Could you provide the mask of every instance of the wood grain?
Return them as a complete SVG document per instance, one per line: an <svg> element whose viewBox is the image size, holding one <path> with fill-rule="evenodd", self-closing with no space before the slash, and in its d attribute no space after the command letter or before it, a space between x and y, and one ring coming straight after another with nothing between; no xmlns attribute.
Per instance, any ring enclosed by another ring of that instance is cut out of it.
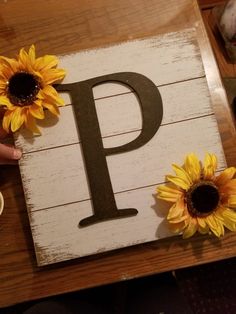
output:
<svg viewBox="0 0 236 314"><path fill-rule="evenodd" d="M45 0L40 1L40 5L35 5L34 0L23 0L20 7L17 0L14 0L0 3L1 21L1 41L0 48L2 54L7 55L14 56L17 50L24 46L28 46L35 42L41 54L49 53L62 54L107 44L148 36L152 34L164 33L186 27L191 27L194 18L194 14L191 1L181 0L177 5L174 0L169 1L169 8L166 4L165 0L159 0L157 5L156 1L150 0L146 3L141 0L129 1L120 0L118 4L116 0L90 1L85 0L75 1L71 0L63 1L59 6L56 0L49 1ZM169 9L172 6L174 10Z"/></svg>
<svg viewBox="0 0 236 314"><path fill-rule="evenodd" d="M23 46L28 46L34 42L40 54L49 53L61 54L74 52L85 48L89 48L166 32L175 31L194 26L198 22L199 27L198 39L201 44L201 53L209 86L213 105L216 112L228 164L233 166L236 162L236 152L235 133L229 109L212 51L203 27L203 23L196 2L191 0L150 1L134 0L107 1L103 0L91 1L76 1L70 0L58 2L54 0L49 1L43 0L38 7L33 0L25 0L19 1L14 0L0 2L1 17L0 22L0 46L1 54L12 56ZM229 233L221 240L202 236L183 241L180 237L172 238L171 243L168 239L136 246L60 264L39 269L36 264L30 230L18 167L2 167L0 171L1 187L6 203L6 208L0 219L0 307L20 302L118 281L199 264L235 256L235 234Z"/></svg>
<svg viewBox="0 0 236 314"><path fill-rule="evenodd" d="M206 9L213 8L214 6L226 4L225 3L228 1L224 0L198 0L199 5L201 9Z"/></svg>

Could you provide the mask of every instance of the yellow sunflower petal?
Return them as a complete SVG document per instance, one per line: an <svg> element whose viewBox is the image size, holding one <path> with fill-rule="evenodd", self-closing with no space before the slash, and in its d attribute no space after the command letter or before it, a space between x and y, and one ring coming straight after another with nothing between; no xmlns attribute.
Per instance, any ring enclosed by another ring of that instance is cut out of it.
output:
<svg viewBox="0 0 236 314"><path fill-rule="evenodd" d="M186 157L184 165L184 168L189 175L191 179L193 182L197 182L200 178L201 172L201 165L199 160L195 154L193 153L191 153L186 156Z"/></svg>
<svg viewBox="0 0 236 314"><path fill-rule="evenodd" d="M5 95L6 91L7 83L6 81L1 81L0 79L0 91L3 91Z"/></svg>
<svg viewBox="0 0 236 314"><path fill-rule="evenodd" d="M227 229L234 232L236 231L236 223L232 222L232 220L228 218L225 218L223 222L222 222Z"/></svg>
<svg viewBox="0 0 236 314"><path fill-rule="evenodd" d="M221 174L216 178L215 182L217 185L218 186L224 185L225 184L233 178L236 172L236 168L234 167L230 167L221 172Z"/></svg>
<svg viewBox="0 0 236 314"><path fill-rule="evenodd" d="M37 105L38 104L34 104L28 107L30 108L28 109L30 114L34 117L38 119L44 119L45 115L44 116L44 111L42 107Z"/></svg>
<svg viewBox="0 0 236 314"><path fill-rule="evenodd" d="M35 61L35 46L33 45L32 44L29 50L28 55L28 56L31 63L31 65L33 65Z"/></svg>
<svg viewBox="0 0 236 314"><path fill-rule="evenodd" d="M9 129L11 121L12 116L14 112L15 111L11 111L7 110L4 115L3 119L2 124L3 129L8 133L9 133Z"/></svg>
<svg viewBox="0 0 236 314"><path fill-rule="evenodd" d="M62 80L65 76L66 73L65 70L61 69L56 69L52 68L54 69L49 69L43 73L43 78L44 84L48 85Z"/></svg>
<svg viewBox="0 0 236 314"><path fill-rule="evenodd" d="M236 208L236 195L230 195L228 198L226 205L228 207L232 208Z"/></svg>
<svg viewBox="0 0 236 314"><path fill-rule="evenodd" d="M187 225L183 232L183 238L185 239L190 237L194 235L196 232L198 228L197 220L195 218L189 217L189 222L188 220Z"/></svg>
<svg viewBox="0 0 236 314"><path fill-rule="evenodd" d="M177 234L178 234L183 231L186 226L186 222L185 221L181 221L183 222L169 224L169 228L172 233Z"/></svg>
<svg viewBox="0 0 236 314"><path fill-rule="evenodd" d="M168 202L174 203L178 200L179 196L175 195L174 197L174 195L167 192L162 192L157 194L157 198L160 199L164 200Z"/></svg>
<svg viewBox="0 0 236 314"><path fill-rule="evenodd" d="M60 114L58 107L56 105L50 104L44 102L43 105L43 107L47 108L51 113L57 116Z"/></svg>
<svg viewBox="0 0 236 314"><path fill-rule="evenodd" d="M162 186L157 187L157 196L160 200L161 199L171 202L175 202L181 197L183 193L180 191L171 187L169 187L165 185L160 185Z"/></svg>
<svg viewBox="0 0 236 314"><path fill-rule="evenodd" d="M14 111L13 112L11 119L11 131L14 132L18 130L22 125L24 122L24 116L22 114L22 108L20 107L16 107Z"/></svg>
<svg viewBox="0 0 236 314"><path fill-rule="evenodd" d="M186 171L181 167L175 164L172 164L172 167L177 177L181 178L182 179L189 185L193 184L192 183L192 181L190 177Z"/></svg>
<svg viewBox="0 0 236 314"><path fill-rule="evenodd" d="M204 218L202 217L197 217L197 221L199 226L204 229L205 228L207 227L207 224Z"/></svg>
<svg viewBox="0 0 236 314"><path fill-rule="evenodd" d="M47 103L51 103L56 104L63 106L65 104L64 100L60 97L55 89L50 85L48 85L44 87L43 90L41 90L37 96L40 99L45 99Z"/></svg>
<svg viewBox="0 0 236 314"><path fill-rule="evenodd" d="M230 195L236 194L236 179L233 179L231 180L224 185L219 188L221 194L222 193L227 193L228 195L232 194Z"/></svg>
<svg viewBox="0 0 236 314"><path fill-rule="evenodd" d="M218 217L213 214L210 215L206 217L205 216L205 220L209 227L212 232L218 237L219 237L224 234L224 230L223 226L222 221L218 219Z"/></svg>
<svg viewBox="0 0 236 314"><path fill-rule="evenodd" d="M233 210L225 207L221 207L216 213L218 219L222 220L222 221L226 218L228 218L232 220L232 222L236 223L236 212Z"/></svg>
<svg viewBox="0 0 236 314"><path fill-rule="evenodd" d="M35 62L34 66L37 71L40 71L50 69L56 67L58 64L58 58L52 55L45 55L45 56L37 58Z"/></svg>
<svg viewBox="0 0 236 314"><path fill-rule="evenodd" d="M185 181L181 178L170 175L168 175L167 174L166 179L169 181L173 183L177 186L185 190L188 190L190 188L190 184Z"/></svg>
<svg viewBox="0 0 236 314"><path fill-rule="evenodd" d="M18 70L18 63L16 59L13 59L2 56L0 56L0 63L2 62L6 65L8 66L6 67L10 67L13 72L17 72Z"/></svg>
<svg viewBox="0 0 236 314"><path fill-rule="evenodd" d="M7 66L5 66L5 65L1 67L0 78L6 82L14 75L14 72L11 67Z"/></svg>
<svg viewBox="0 0 236 314"><path fill-rule="evenodd" d="M21 48L19 54L19 61L21 64L22 65L26 67L28 66L28 62L29 60L28 55L24 48Z"/></svg>
<svg viewBox="0 0 236 314"><path fill-rule="evenodd" d="M19 53L18 60L19 66L21 69L22 70L30 72L28 73L33 73L34 69L35 51L34 45L32 45L29 50L29 54L26 52L24 48L21 49Z"/></svg>
<svg viewBox="0 0 236 314"><path fill-rule="evenodd" d="M13 109L14 106L12 105L9 99L5 96L1 95L0 98L0 106L5 106L9 109Z"/></svg>
<svg viewBox="0 0 236 314"><path fill-rule="evenodd" d="M204 160L203 173L205 181L206 180L210 180L214 176L217 166L217 159L215 155L207 153Z"/></svg>
<svg viewBox="0 0 236 314"><path fill-rule="evenodd" d="M180 199L174 204L173 205L169 210L169 212L167 216L167 219L168 221L177 219L181 219L183 215L185 208L185 206L183 198Z"/></svg>
<svg viewBox="0 0 236 314"><path fill-rule="evenodd" d="M222 221L219 219L218 218L216 214L216 212L215 212L211 215L213 215L217 223L218 227L219 231L220 229L219 234L223 236L225 231L224 229L224 225Z"/></svg>
<svg viewBox="0 0 236 314"><path fill-rule="evenodd" d="M42 107L42 100L40 99L36 99L34 102L34 104L40 107Z"/></svg>
<svg viewBox="0 0 236 314"><path fill-rule="evenodd" d="M161 186L157 187L157 190L160 192L168 192L175 195L181 195L184 193L178 189L172 187L167 185L159 185Z"/></svg>
<svg viewBox="0 0 236 314"><path fill-rule="evenodd" d="M201 234L208 234L209 232L209 227L207 224L205 228L204 226L204 228L199 225L198 226L198 232Z"/></svg>
<svg viewBox="0 0 236 314"><path fill-rule="evenodd" d="M173 218L169 220L168 220L170 224L174 224L179 223L185 221L187 221L189 219L189 215L184 215L182 216L177 218Z"/></svg>
<svg viewBox="0 0 236 314"><path fill-rule="evenodd" d="M230 209L226 208L221 208L220 210L216 212L216 217L217 215L218 220L220 220L226 228L232 231L236 231L236 212Z"/></svg>
<svg viewBox="0 0 236 314"><path fill-rule="evenodd" d="M36 127L35 119L28 111L25 117L25 124L26 128L27 128L32 131L32 132L37 134L41 134L41 133L37 126Z"/></svg>

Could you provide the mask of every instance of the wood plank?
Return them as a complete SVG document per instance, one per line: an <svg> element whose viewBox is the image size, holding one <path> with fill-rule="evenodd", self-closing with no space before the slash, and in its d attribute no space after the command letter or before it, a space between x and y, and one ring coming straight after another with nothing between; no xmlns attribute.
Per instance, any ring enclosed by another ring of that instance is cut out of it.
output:
<svg viewBox="0 0 236 314"><path fill-rule="evenodd" d="M225 164L223 150L221 145L216 122L214 116L208 116L198 119L162 126L152 140L142 147L136 150L122 154L108 156L107 160L113 187L115 193L162 182L163 182L166 173L170 172L170 166L173 161L173 156L176 163L181 163L185 154L192 151L198 153L203 157L204 153L208 151L216 154L219 158L219 166L224 168ZM30 211L57 206L63 204L85 200L90 198L85 169L81 152L80 144L76 144L32 153L24 155L20 162L20 166L27 204ZM130 141L135 136L135 132L104 139L104 143L106 147L119 145Z"/></svg>
<svg viewBox="0 0 236 314"><path fill-rule="evenodd" d="M180 32L174 32L165 34L150 38L125 42L117 45L96 49L82 51L78 54L65 55L60 57L60 66L66 69L67 74L63 82L68 83L82 81L98 76L119 72L134 72L142 74L146 76L158 86L164 84L169 84L177 81L181 81L203 76L205 75L201 59L199 47L196 38L196 30L194 28L184 30ZM108 87L104 84L97 87L94 93L94 98L99 98L124 92L127 92L127 88L122 87L120 84L113 84Z"/></svg>
<svg viewBox="0 0 236 314"><path fill-rule="evenodd" d="M136 208L139 212L137 216L104 222L85 228L79 228L78 224L81 219L92 213L92 206L90 201L86 201L34 212L30 213L31 228L34 239L38 263L40 266L78 257L94 254L146 242L173 235L169 231L166 222L163 221L163 216L169 206L166 203L156 200L154 194L157 187L150 187L118 194L116 196L118 208Z"/></svg>
<svg viewBox="0 0 236 314"><path fill-rule="evenodd" d="M43 210L36 211L29 214L36 253L38 265L41 266L66 260L108 251L123 247L135 245L159 239L174 236L169 230L167 222L165 218L170 205L169 204L155 198L157 184L153 186L116 194L116 200L118 208L136 208L138 211L138 215L124 219L113 220L104 222L85 228L80 228L78 225L79 221L92 214L92 205L90 200L65 205Z"/></svg>
<svg viewBox="0 0 236 314"><path fill-rule="evenodd" d="M213 113L211 106L211 101L205 77L184 82L177 83L170 85L158 87L162 98L164 111L163 116L162 125L206 115ZM75 121L72 107L69 105L60 108L61 113L59 120L48 112L46 113L47 119L38 122L42 133L42 136L34 136L26 130L22 130L15 135L15 143L17 147L21 148L24 153L65 145L78 143L80 141ZM123 132L137 131L141 129L141 117L137 97L132 93L101 99L95 101L102 136L106 137L119 134Z"/></svg>

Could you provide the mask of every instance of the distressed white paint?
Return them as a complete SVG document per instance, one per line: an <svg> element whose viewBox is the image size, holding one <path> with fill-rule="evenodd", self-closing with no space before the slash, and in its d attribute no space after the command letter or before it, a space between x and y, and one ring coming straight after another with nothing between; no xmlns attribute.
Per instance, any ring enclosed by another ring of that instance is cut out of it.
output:
<svg viewBox="0 0 236 314"><path fill-rule="evenodd" d="M205 77L188 81L160 87L159 89L164 104L162 125L206 115L213 113L211 106L209 93ZM48 112L46 113L47 119L39 121L39 125L43 136L37 136L32 137L32 134L25 129L16 135L16 145L21 147L25 153L58 146L79 143L79 136L77 132L76 123L74 118L72 106L68 105L60 108L61 114L59 119ZM141 129L141 116L138 101L133 93L129 93L112 97L104 98L95 101L102 136L106 137L124 132L136 131Z"/></svg>
<svg viewBox="0 0 236 314"><path fill-rule="evenodd" d="M81 219L92 215L92 204L81 149L80 140L68 94L64 97L67 105L61 109L61 115L58 121L47 113L48 118L41 123L42 137L34 137L23 130L16 137L16 145L22 148L24 152L20 167L38 263L42 265L150 241L170 235L162 216L168 205L157 201L154 196L157 185L165 181L165 175L171 172L171 166L173 162L181 164L185 155L190 152L195 152L202 159L207 151L214 153L218 156L220 170L226 166L222 147L215 118L211 108L210 98L194 30L190 29L177 33L166 34L161 36L125 43L111 47L103 48L60 57L61 66L67 69L66 82L79 81L106 74L125 71L131 71L146 75L158 86L163 102L164 114L161 126L154 137L145 145L136 150L106 157L115 197L118 208L137 208L139 212L137 216L104 222L80 229L77 225ZM104 84L94 88L94 94L104 147L115 147L129 142L139 135L141 127L140 109L135 95L128 89L118 84Z"/></svg>
<svg viewBox="0 0 236 314"><path fill-rule="evenodd" d="M180 123L168 125L161 127L153 138L146 144L140 148L129 152L108 156L107 161L113 187L115 193L153 184L164 181L165 174L169 172L172 162L181 162L187 152L197 151L206 152L206 151L215 152L220 158L220 167L224 167L224 159L221 146L219 144L219 137L215 120L213 116L207 116L200 119L184 121ZM75 144L32 153L24 155L20 163L27 201L33 211L90 198L81 151L80 144ZM116 146L129 142L138 135L135 133L130 133L104 139L105 147Z"/></svg>
<svg viewBox="0 0 236 314"><path fill-rule="evenodd" d="M89 79L95 77L117 72L135 72L143 74L153 81L156 85L169 84L177 81L181 81L205 75L201 59L200 51L197 42L195 29L188 29L180 32L175 32L141 40L136 40L119 44L114 47L112 46L97 50L98 49L83 51L78 54L67 55L60 58L60 65L67 70L67 75L64 82L67 83ZM119 84L111 84L109 88L104 85L99 87L94 94L95 98L121 93L128 90Z"/></svg>
<svg viewBox="0 0 236 314"><path fill-rule="evenodd" d="M167 205L162 202L157 202L154 196L156 186L145 188L118 194L115 197L119 208L126 208L133 207L138 209L139 213L137 216L128 218L108 221L105 223L100 223L81 229L78 228L78 222L89 214L88 213L92 214L91 205L90 200L86 201L53 208L46 210L33 212L31 215L31 225L34 236L38 242L47 244L43 249L43 253L48 257L47 262L50 263L70 258L87 255L112 249L123 247L127 246L127 239L131 245L153 240L163 237L170 236L167 226L162 222L163 218L157 215L162 215L163 211L167 210ZM43 257L39 253L38 257L40 263L44 263ZM55 249L51 250L52 246Z"/></svg>

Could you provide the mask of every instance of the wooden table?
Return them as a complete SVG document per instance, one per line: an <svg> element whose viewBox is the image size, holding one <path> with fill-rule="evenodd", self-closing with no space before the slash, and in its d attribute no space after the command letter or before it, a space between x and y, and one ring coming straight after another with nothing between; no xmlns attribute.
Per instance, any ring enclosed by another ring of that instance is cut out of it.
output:
<svg viewBox="0 0 236 314"><path fill-rule="evenodd" d="M2 55L13 56L22 47L35 43L40 53L62 54L76 51L86 48L172 31L180 30L187 27L196 27L203 60L214 107L219 125L227 160L229 165L236 165L236 136L233 122L217 67L204 28L197 2L192 0L161 0L157 1L127 0L99 0L95 1L85 0L76 1L72 0L60 1L53 0L36 2L32 0L10 1L5 0L0 3L0 50ZM107 253L40 268L36 266L33 245L18 167L6 167L0 167L1 183L1 189L5 198L5 210L0 220L0 307L6 306L24 301L124 280L231 257L236 255L235 245L236 235L228 232L222 240L201 236L185 241L178 237L136 246Z"/></svg>
<svg viewBox="0 0 236 314"><path fill-rule="evenodd" d="M217 27L217 23L216 18L214 12L214 5L215 3L218 9L223 8L226 1L217 0L219 1L213 1L213 6L210 0L199 0L202 10L202 14L211 44L213 48L215 55L222 77L236 77L236 65L231 62L228 56L226 51L224 42L220 33Z"/></svg>

